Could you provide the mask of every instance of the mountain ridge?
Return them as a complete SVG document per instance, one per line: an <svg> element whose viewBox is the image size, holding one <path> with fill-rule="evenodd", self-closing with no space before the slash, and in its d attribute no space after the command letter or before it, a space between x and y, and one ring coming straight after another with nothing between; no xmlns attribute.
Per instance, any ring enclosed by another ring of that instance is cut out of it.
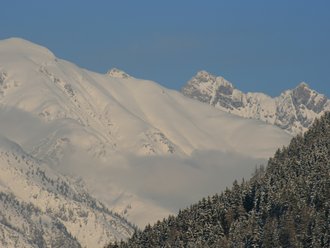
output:
<svg viewBox="0 0 330 248"><path fill-rule="evenodd" d="M61 175L45 164L41 161L24 152L22 148L17 144L4 137L0 137L0 168L1 172L0 179L1 190L0 203L1 205L0 216L2 216L1 223L11 230L12 234L20 240L22 235L28 240L26 245L38 245L38 247L77 247L86 246L91 247L95 245L104 245L109 236L113 239L121 239L129 237L134 229L130 224L108 210L99 202L92 198L80 182ZM5 236L0 237L0 243L4 244L12 242ZM88 236L94 235L94 239Z"/></svg>
<svg viewBox="0 0 330 248"><path fill-rule="evenodd" d="M325 96L309 88L308 83L302 82L293 89L285 91L276 97L271 97L263 93L257 92L251 92L245 93L237 89L228 81L222 77L215 76L205 71L199 71L180 91L186 96L195 99L213 106L224 111L243 117L261 120L267 123L273 124L281 128L294 135L305 132L312 124L315 118L319 117L326 111L330 111L330 100Z"/></svg>
<svg viewBox="0 0 330 248"><path fill-rule="evenodd" d="M131 221L141 226L165 216L196 198L200 193L212 191L214 187L223 187L230 178L249 176L249 170L266 159L278 147L288 143L290 136L279 128L254 120L249 120L223 112L188 98L176 91L170 90L152 81L133 78L120 78L94 72L80 68L72 63L55 57L38 46L34 46L29 42L15 40L0 41L0 115L2 122L0 132L19 145L24 151L45 164L57 173L82 177L93 197L105 204L107 208L122 214ZM226 170L225 179L214 178L222 169ZM164 181L164 175L172 180L171 185ZM193 190L197 194L186 194L187 189ZM203 159L202 168L195 162ZM13 47L9 50L10 42L14 41ZM217 161L226 161L219 165ZM244 166L239 162L245 160Z"/></svg>

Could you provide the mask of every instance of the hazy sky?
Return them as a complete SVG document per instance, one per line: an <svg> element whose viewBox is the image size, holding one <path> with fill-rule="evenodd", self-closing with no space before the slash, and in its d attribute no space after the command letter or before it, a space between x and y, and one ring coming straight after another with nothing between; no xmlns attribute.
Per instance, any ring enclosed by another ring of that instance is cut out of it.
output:
<svg viewBox="0 0 330 248"><path fill-rule="evenodd" d="M309 1L299 0L249 0L233 1L209 0L168 0L164 1L146 0L117 1L107 0L59 0L55 1L35 0L28 1L10 0L2 0L1 4L0 25L0 39L12 37L20 37L45 46L54 52L56 56L73 62L82 67L104 73L110 68L117 67L136 77L154 80L170 88L178 89L198 71L203 69L217 75L222 75L243 91L260 91L277 96L282 90L296 86L300 81L306 81L313 88L330 97L330 1L326 0Z"/></svg>

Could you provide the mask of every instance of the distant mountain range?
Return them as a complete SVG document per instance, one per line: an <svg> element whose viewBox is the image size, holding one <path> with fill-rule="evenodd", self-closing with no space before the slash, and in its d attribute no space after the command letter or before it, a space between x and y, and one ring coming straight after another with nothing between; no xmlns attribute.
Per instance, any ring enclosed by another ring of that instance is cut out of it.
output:
<svg viewBox="0 0 330 248"><path fill-rule="evenodd" d="M179 92L167 89L154 82L135 78L115 68L104 74L91 72L59 58L46 48L21 39L14 38L0 41L0 225L0 244L5 247L77 247L81 246L94 247L101 246L111 240L127 239L135 229L121 215L141 226L167 216L208 192L223 188L235 178L248 177L255 165L265 162L276 149L288 143L291 136L279 128L254 120L250 120L229 114L184 96Z"/></svg>
<svg viewBox="0 0 330 248"><path fill-rule="evenodd" d="M265 94L252 92L244 93L236 88L228 81L222 77L215 76L205 71L200 71L182 88L181 92L186 96L211 105L224 111L246 118L258 119L277 126L285 130L294 135L305 132L312 124L315 118L319 117L326 111L330 111L330 100L324 95L319 93L312 89L305 83L301 83L295 88L291 90L287 90L278 96L273 98Z"/></svg>
<svg viewBox="0 0 330 248"><path fill-rule="evenodd" d="M265 160L279 147L288 143L290 136L279 128L256 121L234 116L184 96L179 92L167 89L154 82L135 78L117 69L101 74L82 69L71 63L58 58L48 49L21 39L14 38L0 41L0 133L4 147L0 154L1 170L0 184L2 193L8 198L0 210L0 230L11 235L27 246L42 242L46 248L55 236L60 240L67 239L71 246L80 245L90 247L96 247L111 239L120 239L129 237L133 230L128 222L113 212L119 213L140 226L151 223L172 213L206 193L225 186L236 177L248 177L252 168ZM18 221L7 220L15 209ZM47 226L34 217L33 210L36 216L44 216ZM32 213L19 213L30 206ZM11 241L2 237L3 244ZM21 223L26 223L25 228L21 228ZM77 184L77 177L82 182ZM14 204L21 206L18 210ZM24 237L25 231L30 235ZM7 147L18 147L12 150Z"/></svg>

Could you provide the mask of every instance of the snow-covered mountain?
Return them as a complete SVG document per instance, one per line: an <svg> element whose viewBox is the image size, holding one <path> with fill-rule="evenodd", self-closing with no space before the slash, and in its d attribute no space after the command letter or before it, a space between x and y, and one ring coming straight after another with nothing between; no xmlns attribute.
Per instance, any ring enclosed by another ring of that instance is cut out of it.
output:
<svg viewBox="0 0 330 248"><path fill-rule="evenodd" d="M103 202L108 208L119 212L141 226L164 217L200 197L231 183L233 177L238 178L249 176L254 166L265 160L279 147L288 143L290 136L281 129L259 121L246 119L232 115L188 98L178 92L167 89L151 81L137 79L116 69L104 74L91 72L59 58L45 48L21 39L14 38L0 41L0 132L13 142L19 145L24 152L60 178L62 174L82 177L92 195ZM132 229L126 229L126 224L111 219L109 226L101 224L107 222L103 218L99 223L108 235L126 237ZM79 221L71 224L63 222L68 232L74 235L80 241L88 236L82 232L90 228L77 229ZM43 205L38 205L41 199L34 200L33 195L26 194L23 202L31 202L44 211ZM53 198L46 193L42 201L54 202ZM85 212L92 211L92 207L83 201ZM112 233L112 224L116 225L121 231ZM70 204L78 204L73 196L68 198ZM87 223L95 220L88 220L98 214L88 214ZM19 191L12 194L20 201ZM75 184L68 183L69 187L76 188ZM46 192L50 184L43 186ZM6 186L10 189L16 185Z"/></svg>
<svg viewBox="0 0 330 248"><path fill-rule="evenodd" d="M244 93L237 89L228 81L222 77L212 75L205 71L199 71L181 90L184 95L216 107L222 110L242 117L256 119L275 125L287 131L292 134L296 134L304 132L311 126L315 118L321 117L323 113L330 110L330 100L325 96L313 90L304 82L299 84L296 88L283 92L280 96L273 98L262 93Z"/></svg>
<svg viewBox="0 0 330 248"><path fill-rule="evenodd" d="M100 247L107 243L109 239L116 240L124 239L133 234L133 227L122 218L108 210L103 204L91 197L82 184L81 180L74 180L64 176L50 168L44 163L28 154L17 144L2 136L0 140L0 239L1 247Z"/></svg>

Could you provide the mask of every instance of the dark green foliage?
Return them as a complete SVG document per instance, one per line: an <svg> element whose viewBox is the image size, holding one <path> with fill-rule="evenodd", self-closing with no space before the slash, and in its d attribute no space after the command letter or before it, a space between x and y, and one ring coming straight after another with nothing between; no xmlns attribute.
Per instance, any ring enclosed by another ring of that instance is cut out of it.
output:
<svg viewBox="0 0 330 248"><path fill-rule="evenodd" d="M172 216L152 226L148 226L142 231L137 231L129 241L108 245L108 248L139 247L145 248L150 247L330 247L330 113L326 113L320 120L316 120L312 128L303 136L294 137L289 146L277 151L274 157L270 159L266 169L260 168L248 182L234 183L232 189L211 197L205 198L186 209L180 211L177 217Z"/></svg>

